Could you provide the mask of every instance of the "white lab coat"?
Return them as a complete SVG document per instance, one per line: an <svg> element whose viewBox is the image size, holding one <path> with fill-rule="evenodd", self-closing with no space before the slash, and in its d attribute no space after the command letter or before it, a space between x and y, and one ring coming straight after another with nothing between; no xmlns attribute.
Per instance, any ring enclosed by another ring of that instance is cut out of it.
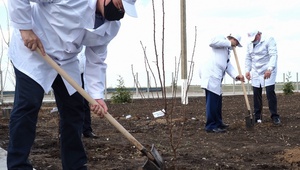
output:
<svg viewBox="0 0 300 170"><path fill-rule="evenodd" d="M246 72L250 72L252 84L252 86L257 87L263 87L275 84L277 72L277 50L276 43L273 37L265 37L261 34L261 40L253 49L253 44L252 42L248 44L247 49L247 53L245 61L245 70ZM272 70L270 79L264 79L264 74L267 69L268 69Z"/></svg>
<svg viewBox="0 0 300 170"><path fill-rule="evenodd" d="M85 47L84 47L81 52L77 55L77 57L79 61L79 67L80 73L84 73L86 62L85 51Z"/></svg>
<svg viewBox="0 0 300 170"><path fill-rule="evenodd" d="M120 21L107 21L98 28L93 29L95 20L96 0L31 0L10 0L8 5L11 24L15 29L13 31L9 49L9 56L13 64L16 68L30 77L42 86L45 92L49 92L52 84L57 74L55 70L49 66L37 52L33 52L24 46L19 30L23 29L27 30L32 29L41 40L48 55L57 63L81 86L80 73L78 65L77 55L82 49L82 45L86 46L86 54L87 59L85 76L88 83L88 93L95 99L99 99L104 97L104 91L106 67L105 61L107 54L107 45L116 35L119 31L120 25ZM64 82L70 95L76 91L65 79Z"/></svg>
<svg viewBox="0 0 300 170"><path fill-rule="evenodd" d="M234 80L238 74L235 69L231 63L231 61L227 62L228 59L230 59L230 54L231 42L226 38L228 37L221 36L217 36L212 39L209 45L211 48L211 53L210 57L206 62L200 69L201 88L206 89L218 95L222 95L222 80L225 76L225 72L229 74Z"/></svg>
<svg viewBox="0 0 300 170"><path fill-rule="evenodd" d="M79 69L81 74L83 74L85 70L86 61L85 52L85 47L83 47L82 51L77 55L78 61L79 59ZM85 74L83 75L84 89L87 90L87 84L85 78Z"/></svg>

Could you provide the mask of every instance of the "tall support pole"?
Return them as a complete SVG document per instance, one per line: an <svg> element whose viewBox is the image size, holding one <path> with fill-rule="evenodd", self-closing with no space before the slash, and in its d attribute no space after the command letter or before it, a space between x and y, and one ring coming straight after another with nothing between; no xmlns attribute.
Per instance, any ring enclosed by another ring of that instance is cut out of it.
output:
<svg viewBox="0 0 300 170"><path fill-rule="evenodd" d="M149 91L150 93L150 84L149 71L146 71L147 75L147 95L148 99L150 96Z"/></svg>
<svg viewBox="0 0 300 170"><path fill-rule="evenodd" d="M2 70L1 71L0 69L0 74L1 78L0 76L1 82L1 98L0 96L1 99L0 100L2 106L4 100L3 97L3 92L4 88L3 87L3 83ZM1 66L0 68L1 69Z"/></svg>
<svg viewBox="0 0 300 170"><path fill-rule="evenodd" d="M299 88L298 75L298 71L296 74L296 82L297 92L299 92Z"/></svg>
<svg viewBox="0 0 300 170"><path fill-rule="evenodd" d="M138 96L138 81L139 83L138 76L138 71L136 74L136 96Z"/></svg>
<svg viewBox="0 0 300 170"><path fill-rule="evenodd" d="M181 10L181 48L181 77L182 81L181 94L181 98L182 104L188 104L187 87L188 86L187 81L187 52L186 27L186 0L181 0L180 4Z"/></svg>

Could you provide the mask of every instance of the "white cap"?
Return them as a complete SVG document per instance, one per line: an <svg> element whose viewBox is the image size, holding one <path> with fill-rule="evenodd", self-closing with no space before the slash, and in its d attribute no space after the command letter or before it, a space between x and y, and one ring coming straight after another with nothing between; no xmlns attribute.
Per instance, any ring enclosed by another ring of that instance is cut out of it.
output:
<svg viewBox="0 0 300 170"><path fill-rule="evenodd" d="M127 14L132 17L137 17L137 13L136 11L135 4L136 0L122 0L123 6L126 14Z"/></svg>
<svg viewBox="0 0 300 170"><path fill-rule="evenodd" d="M254 41L255 37L259 32L258 30L253 30L250 32L248 32L248 37L250 41Z"/></svg>
<svg viewBox="0 0 300 170"><path fill-rule="evenodd" d="M231 34L227 36L230 37L231 37L237 40L238 42L238 46L241 47L242 47L241 42L240 44L241 40L241 36L237 34Z"/></svg>

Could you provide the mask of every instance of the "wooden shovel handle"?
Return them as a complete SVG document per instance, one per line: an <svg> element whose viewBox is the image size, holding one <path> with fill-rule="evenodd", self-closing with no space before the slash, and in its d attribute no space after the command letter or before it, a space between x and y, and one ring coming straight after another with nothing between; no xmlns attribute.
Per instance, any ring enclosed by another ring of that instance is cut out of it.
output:
<svg viewBox="0 0 300 170"><path fill-rule="evenodd" d="M246 91L245 85L243 81L241 81L243 91L246 103L247 108L250 112L251 109L248 98ZM242 75L242 74L239 62L236 51L235 47L231 47L233 48L233 52L235 57L236 62L239 74Z"/></svg>
<svg viewBox="0 0 300 170"><path fill-rule="evenodd" d="M45 61L55 69L58 73L78 91L89 103L94 104L99 104L79 85L54 61L53 61L51 57L46 54L45 56L43 55L42 54L39 48L38 47L36 51L43 57ZM120 131L132 144L138 148L138 150L142 151L146 156L152 160L154 160L153 156L150 153L146 152L145 151L145 147L139 142L115 119L107 112L107 113L103 115L108 119L108 121Z"/></svg>

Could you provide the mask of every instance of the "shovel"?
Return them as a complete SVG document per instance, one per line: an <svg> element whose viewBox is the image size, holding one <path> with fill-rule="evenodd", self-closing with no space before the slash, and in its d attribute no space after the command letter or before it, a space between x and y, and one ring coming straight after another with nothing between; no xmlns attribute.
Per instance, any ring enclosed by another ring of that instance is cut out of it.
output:
<svg viewBox="0 0 300 170"><path fill-rule="evenodd" d="M243 81L241 81L243 91L245 99L248 112L247 116L245 116L246 127L248 128L252 128L253 127L255 122L254 121L253 116L249 102L248 97L246 91L245 85ZM238 58L237 56L235 47L232 47L233 49L234 54L236 62L238 69L239 74L242 75L242 74Z"/></svg>
<svg viewBox="0 0 300 170"><path fill-rule="evenodd" d="M107 113L103 115L108 119L108 121L118 129L132 144L137 147L138 150L143 153L144 156L147 156L147 160L143 167L144 170L162 170L165 168L163 159L160 155L156 148L155 148L153 143L150 153L140 142L139 142L118 122L107 112ZM43 56L39 48L37 48L37 52L43 57L46 62L56 70L64 79L68 81L69 84L73 86L88 102L94 105L98 104L88 93L71 78L62 68L60 68L58 64L52 60L52 58L46 54L47 55Z"/></svg>

